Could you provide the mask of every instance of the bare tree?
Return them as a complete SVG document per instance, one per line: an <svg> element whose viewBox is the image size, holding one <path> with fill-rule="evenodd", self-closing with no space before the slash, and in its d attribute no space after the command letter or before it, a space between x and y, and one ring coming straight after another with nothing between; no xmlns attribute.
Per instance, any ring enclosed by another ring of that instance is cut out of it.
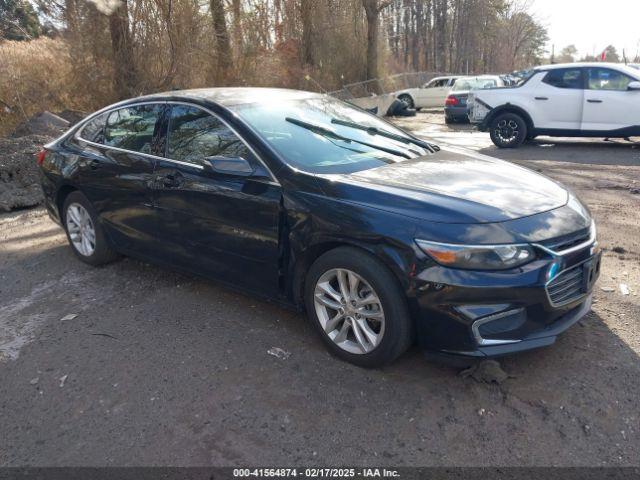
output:
<svg viewBox="0 0 640 480"><path fill-rule="evenodd" d="M109 28L112 47L114 67L114 89L118 97L125 98L134 95L137 84L137 70L135 66L129 20L128 0L123 0L120 4L111 14L109 18Z"/></svg>
<svg viewBox="0 0 640 480"><path fill-rule="evenodd" d="M233 75L231 71L233 66L231 45L226 21L224 0L210 0L210 7L213 20L214 35L216 39L217 55L217 63L215 73L215 79L216 85L220 85Z"/></svg>
<svg viewBox="0 0 640 480"><path fill-rule="evenodd" d="M315 65L313 39L314 41L313 20L314 0L300 0L300 13L302 25L302 58L303 64L307 64L312 66Z"/></svg>
<svg viewBox="0 0 640 480"><path fill-rule="evenodd" d="M385 0L379 3L378 0L362 0L363 6L366 14L367 26L367 60L366 75L367 79L378 78L378 52L379 20L380 12L385 8L391 4L393 0Z"/></svg>

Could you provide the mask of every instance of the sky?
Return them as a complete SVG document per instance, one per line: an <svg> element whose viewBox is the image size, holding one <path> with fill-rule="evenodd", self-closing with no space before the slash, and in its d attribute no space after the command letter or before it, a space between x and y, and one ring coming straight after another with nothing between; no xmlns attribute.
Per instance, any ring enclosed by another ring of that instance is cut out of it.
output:
<svg viewBox="0 0 640 480"><path fill-rule="evenodd" d="M579 56L596 54L600 54L609 43L615 46L621 56L624 47L628 57L633 57L640 52L640 0L529 0L531 4L531 10L535 15L548 29L550 40L547 46L548 51L551 52L551 45L555 43L555 51L557 55L563 47L573 44L577 47Z"/></svg>

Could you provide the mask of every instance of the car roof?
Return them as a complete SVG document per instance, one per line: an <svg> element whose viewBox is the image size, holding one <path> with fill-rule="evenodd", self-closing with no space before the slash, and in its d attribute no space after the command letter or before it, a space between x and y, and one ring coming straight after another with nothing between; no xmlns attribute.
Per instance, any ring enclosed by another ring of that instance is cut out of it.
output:
<svg viewBox="0 0 640 480"><path fill-rule="evenodd" d="M541 72L559 69L570 68L610 68L627 73L632 76L637 77L638 75L638 71L631 67L621 63L603 62L576 62L574 63L566 63L540 66L533 68L537 72Z"/></svg>
<svg viewBox="0 0 640 480"><path fill-rule="evenodd" d="M215 88L206 88L182 90L175 90L147 95L133 99L130 101L149 100L160 100L168 98L174 99L179 98L189 100L204 100L211 101L226 107L245 104L254 103L267 99L270 101L280 101L304 99L321 97L323 94L313 92L289 89L279 88L241 87L219 87Z"/></svg>
<svg viewBox="0 0 640 480"><path fill-rule="evenodd" d="M572 63L567 63L555 64L543 65L535 67L534 66L534 70L549 70L569 68L601 67L610 68L608 67L617 68L622 68L626 67L625 65L620 63L602 62L574 62Z"/></svg>

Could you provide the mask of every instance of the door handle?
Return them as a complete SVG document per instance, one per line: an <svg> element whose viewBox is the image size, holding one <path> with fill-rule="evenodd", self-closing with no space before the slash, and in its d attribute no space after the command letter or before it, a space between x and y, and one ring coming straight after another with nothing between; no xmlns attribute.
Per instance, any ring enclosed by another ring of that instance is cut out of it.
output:
<svg viewBox="0 0 640 480"><path fill-rule="evenodd" d="M183 183L183 175L178 172L174 173L169 173L160 177L162 184L166 188L176 188L180 187Z"/></svg>
<svg viewBox="0 0 640 480"><path fill-rule="evenodd" d="M603 103L603 101L602 100L594 99L588 99L587 102L590 103Z"/></svg>
<svg viewBox="0 0 640 480"><path fill-rule="evenodd" d="M90 161L89 166L91 170L96 170L100 167L100 163L99 161L94 159Z"/></svg>
<svg viewBox="0 0 640 480"><path fill-rule="evenodd" d="M539 100L544 101L548 100L548 97L535 97L535 100Z"/></svg>

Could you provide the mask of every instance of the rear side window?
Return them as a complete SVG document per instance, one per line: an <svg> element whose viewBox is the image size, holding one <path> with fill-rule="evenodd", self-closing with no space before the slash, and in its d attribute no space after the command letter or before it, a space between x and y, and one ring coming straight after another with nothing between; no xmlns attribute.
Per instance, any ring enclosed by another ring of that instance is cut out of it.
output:
<svg viewBox="0 0 640 480"><path fill-rule="evenodd" d="M110 112L107 119L104 137L104 144L110 146L147 154L152 154L152 147L156 133L158 120L162 110L162 105L158 104L149 104L123 108Z"/></svg>
<svg viewBox="0 0 640 480"><path fill-rule="evenodd" d="M104 143L104 128L106 123L107 113L100 115L95 118L87 123L81 130L79 136L83 139L91 142L98 143Z"/></svg>
<svg viewBox="0 0 640 480"><path fill-rule="evenodd" d="M543 82L558 88L571 89L583 89L584 84L582 70L573 68L571 69L557 69L549 71L543 80Z"/></svg>
<svg viewBox="0 0 640 480"><path fill-rule="evenodd" d="M624 91L628 89L628 84L635 80L623 73L615 70L604 68L590 68L588 71L588 88L591 90L605 90Z"/></svg>
<svg viewBox="0 0 640 480"><path fill-rule="evenodd" d="M196 107L178 105L174 105L171 110L170 123L167 147L167 158L201 165L205 158L213 156L234 157L242 157L251 162L251 156L249 150L236 134L218 119L210 114Z"/></svg>

